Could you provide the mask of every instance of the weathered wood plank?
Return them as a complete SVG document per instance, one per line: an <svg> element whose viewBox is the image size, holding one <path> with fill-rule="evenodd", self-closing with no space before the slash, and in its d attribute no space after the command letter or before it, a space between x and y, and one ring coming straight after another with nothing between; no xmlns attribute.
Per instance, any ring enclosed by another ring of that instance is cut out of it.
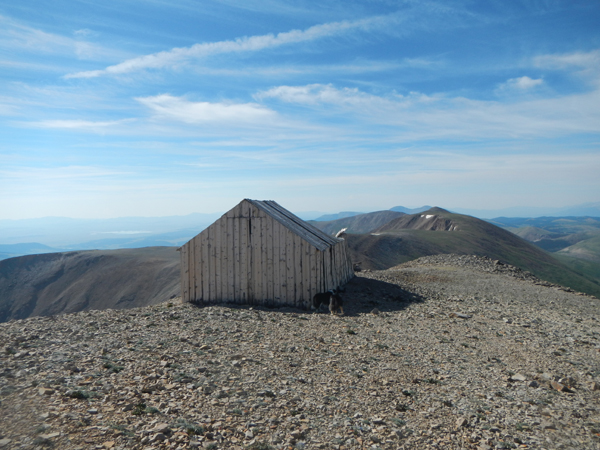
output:
<svg viewBox="0 0 600 450"><path fill-rule="evenodd" d="M207 239L208 244L207 245L208 254L207 255L207 260L209 279L209 294L206 301L210 302L215 301L217 297L216 294L215 253L215 236L214 229L215 229L214 224L208 228Z"/></svg>
<svg viewBox="0 0 600 450"><path fill-rule="evenodd" d="M293 295L295 303L301 308L306 308L308 305L304 301L304 297L302 289L302 240L297 234L291 234L294 241L294 269L292 282L293 286Z"/></svg>
<svg viewBox="0 0 600 450"><path fill-rule="evenodd" d="M204 302L210 301L210 291L211 275L209 267L209 249L208 230L204 230L197 238L200 242L201 249L200 262L200 269L202 280L202 291L201 296Z"/></svg>
<svg viewBox="0 0 600 450"><path fill-rule="evenodd" d="M293 237L291 233L287 233L285 239L285 251L286 255L285 260L285 274L284 278L285 288L285 303L295 307L294 301L293 294L293 269L294 271L293 262L293 257L294 253L293 244Z"/></svg>
<svg viewBox="0 0 600 450"><path fill-rule="evenodd" d="M188 292L188 281L189 279L188 274L189 262L187 259L187 247L189 247L189 242L180 247L180 278L181 294L183 302L189 302L190 300Z"/></svg>
<svg viewBox="0 0 600 450"><path fill-rule="evenodd" d="M194 283L195 287L195 291L193 297L195 301L197 301L202 298L202 286L204 281L201 267L202 251L201 238L202 237L198 236L190 242L192 247L194 248L194 255L192 259L194 264L190 273L193 273Z"/></svg>
<svg viewBox="0 0 600 450"><path fill-rule="evenodd" d="M231 218L232 223L233 243L233 284L232 288L233 292L233 298L236 303L240 303L241 296L240 293L241 258L240 237L240 220L237 214Z"/></svg>
<svg viewBox="0 0 600 450"><path fill-rule="evenodd" d="M288 300L287 298L288 280L288 259L289 259L287 242L291 234L285 226L281 226L280 241L280 251L281 255L280 268L281 299L282 303L287 304Z"/></svg>
<svg viewBox="0 0 600 450"><path fill-rule="evenodd" d="M263 246L264 255L266 262L265 274L266 284L265 289L266 297L265 299L268 305L273 305L274 301L274 288L275 280L273 279L274 253L273 230L273 219L270 217L265 217L264 226L264 233L265 239Z"/></svg>
<svg viewBox="0 0 600 450"><path fill-rule="evenodd" d="M252 304L256 304L257 301L262 298L262 286L261 263L260 259L261 251L260 219L258 216L258 210L253 207L251 221L251 249L252 253L251 255L252 277Z"/></svg>
<svg viewBox="0 0 600 450"><path fill-rule="evenodd" d="M220 251L221 254L219 259L221 263L221 291L220 300L224 301L228 301L228 255L227 248L228 250L227 233L227 220L220 220L220 232L221 234Z"/></svg>
<svg viewBox="0 0 600 450"><path fill-rule="evenodd" d="M301 248L302 258L301 262L302 280L302 294L304 298L312 299L311 292L311 278L309 250L311 247L306 241L302 240Z"/></svg>
<svg viewBox="0 0 600 450"><path fill-rule="evenodd" d="M279 247L280 239L280 226L279 222L272 220L272 237L273 251L272 255L273 261L272 273L273 285L273 304L277 304L281 302L281 294L280 265L280 245Z"/></svg>
<svg viewBox="0 0 600 450"><path fill-rule="evenodd" d="M330 249L326 249L326 250L322 252L323 258L323 269L324 287L324 291L331 289L330 262Z"/></svg>
<svg viewBox="0 0 600 450"><path fill-rule="evenodd" d="M311 253L311 272L313 272L313 279L312 283L314 287L315 293L322 292L321 279L322 279L321 274L322 259L320 253L315 248Z"/></svg>
<svg viewBox="0 0 600 450"><path fill-rule="evenodd" d="M260 237L261 241L260 246L261 254L261 267L260 271L261 279L261 292L260 303L263 304L269 298L268 294L269 280L267 269L268 259L266 254L268 245L267 240L266 229L267 215L263 211L259 211L261 220L259 230L260 228Z"/></svg>
<svg viewBox="0 0 600 450"><path fill-rule="evenodd" d="M243 216L244 212L240 211L239 225L240 229L240 297L241 303L247 303L250 288L249 281L249 264L248 257L249 259L248 242L249 222L248 218Z"/></svg>
<svg viewBox="0 0 600 450"><path fill-rule="evenodd" d="M227 270L227 293L226 295L227 301L234 301L235 299L234 291L235 279L234 275L235 263L234 251L236 251L233 230L233 214L229 212L226 222L226 235L225 248L227 255L226 272Z"/></svg>

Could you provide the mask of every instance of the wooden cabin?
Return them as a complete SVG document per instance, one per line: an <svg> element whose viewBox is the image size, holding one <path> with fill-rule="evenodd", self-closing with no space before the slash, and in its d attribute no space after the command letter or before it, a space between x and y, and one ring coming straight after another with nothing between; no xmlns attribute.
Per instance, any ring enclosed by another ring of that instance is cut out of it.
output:
<svg viewBox="0 0 600 450"><path fill-rule="evenodd" d="M306 309L310 308L312 298L315 294L346 284L354 275L346 241L328 235L299 218L273 201L261 201L245 199L202 232L181 247L181 288L183 300L200 304L221 302L271 306L291 306Z"/></svg>

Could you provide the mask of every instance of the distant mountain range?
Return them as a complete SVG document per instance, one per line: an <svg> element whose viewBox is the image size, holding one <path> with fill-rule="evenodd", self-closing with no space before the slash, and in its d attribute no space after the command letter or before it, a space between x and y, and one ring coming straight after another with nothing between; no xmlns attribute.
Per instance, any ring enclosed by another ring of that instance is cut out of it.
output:
<svg viewBox="0 0 600 450"><path fill-rule="evenodd" d="M180 246L196 235L220 217L222 213L204 214L196 213L184 216L152 217L130 217L98 220L51 217L37 219L15 220L0 220L0 260L30 254L39 254L79 250L137 248L152 246ZM381 211L364 213L348 211L331 214L325 214L312 211L298 214L305 220L312 218L317 222L326 222L325 229L333 233L348 226L350 233L362 233L370 231L393 217L393 214L416 214L429 210L431 206L423 206L419 208L408 208L396 205L385 213ZM543 214L550 216L562 215L600 217L600 201L568 208L515 208L500 210L468 210L457 208L453 212L494 220L509 216L534 217ZM494 223L507 227L506 221L498 220ZM345 222L333 223L344 218ZM349 220L357 216L357 221Z"/></svg>
<svg viewBox="0 0 600 450"><path fill-rule="evenodd" d="M346 238L356 269L386 269L423 256L448 253L484 256L531 272L543 280L600 297L600 219L585 218L524 220L504 219L495 224L474 217L452 213L440 208L433 208L414 214L407 214L397 211L381 211L353 216L331 221L312 221L313 225L333 234L347 227ZM90 309L125 308L161 302L180 294L180 271L179 254L174 247L148 247L139 249L81 251L23 256L0 261L0 321L23 318L35 315L49 315ZM524 235L537 241L554 240L564 245L557 253L551 253L518 236L524 227L529 229ZM45 250L32 244L30 250ZM514 232L501 228L508 225Z"/></svg>
<svg viewBox="0 0 600 450"><path fill-rule="evenodd" d="M600 202L596 202L567 207L514 207L510 208L482 210L463 208L450 208L453 212L470 215L476 217L484 219L491 219L501 217L535 218L544 217L557 217L580 216L600 217Z"/></svg>
<svg viewBox="0 0 600 450"><path fill-rule="evenodd" d="M76 250L103 249L139 248L151 246L179 246L196 235L220 217L221 213L207 214L196 214L182 216L156 217L132 217L109 219L76 219L56 217L18 220L0 220L0 259L29 254L58 252Z"/></svg>
<svg viewBox="0 0 600 450"><path fill-rule="evenodd" d="M600 275L594 271L594 267L580 259L574 264L557 254L552 254L520 237L515 233L501 228L503 223L494 224L474 217L452 213L440 208L433 208L411 215L397 212L398 216L390 219L388 211L360 215L328 222L311 222L315 226L331 234L347 227L347 239L351 249L354 263L365 269L385 269L424 256L442 253L471 254L489 257L528 270L542 279L600 297ZM596 241L592 240L591 245L585 246L587 252L600 257L600 246L593 247ZM552 221L557 228L559 223L566 223L580 231L583 225L575 226L573 220L556 219ZM600 226L600 220L589 219L580 220L593 230L597 221ZM379 224L366 233L364 223ZM590 231L590 236L594 237L594 232Z"/></svg>

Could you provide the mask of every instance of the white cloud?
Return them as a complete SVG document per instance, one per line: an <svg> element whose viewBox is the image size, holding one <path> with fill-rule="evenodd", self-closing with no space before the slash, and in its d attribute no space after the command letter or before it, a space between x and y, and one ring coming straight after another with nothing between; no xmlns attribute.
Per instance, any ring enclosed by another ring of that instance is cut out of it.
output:
<svg viewBox="0 0 600 450"><path fill-rule="evenodd" d="M534 59L535 66L554 69L564 69L573 67L588 68L595 67L596 68L600 67L600 50L595 50L588 52L577 52L564 54L546 55L539 56Z"/></svg>
<svg viewBox="0 0 600 450"><path fill-rule="evenodd" d="M264 91L258 93L254 96L259 99L274 98L289 103L293 103L314 105L323 103L336 104L350 103L354 104L360 99L369 99L373 100L375 98L363 93L355 88L348 88L338 89L330 85L312 84L303 86L280 86Z"/></svg>
<svg viewBox="0 0 600 450"><path fill-rule="evenodd" d="M76 30L72 33L76 36L81 37L85 37L98 34L93 31L85 28L86 29L82 29Z"/></svg>
<svg viewBox="0 0 600 450"><path fill-rule="evenodd" d="M320 84L313 84L304 86L278 86L265 91L258 92L254 97L261 100L272 98L288 103L317 107L321 105L344 109L349 109L359 114L378 115L384 111L397 108L403 102L410 102L410 98L397 95L393 95L388 98L377 96L363 92L356 88L343 88L339 89L330 84L326 85Z"/></svg>
<svg viewBox="0 0 600 450"><path fill-rule="evenodd" d="M506 81L504 84L500 85L500 90L515 90L524 91L532 89L543 84L544 83L543 79L533 79L527 76L516 78L512 78Z"/></svg>
<svg viewBox="0 0 600 450"><path fill-rule="evenodd" d="M258 99L275 99L311 109L311 120L318 120L317 115L341 114L353 132L365 131L374 125L393 127L378 131L393 140L432 139L449 138L454 139L511 138L541 136L553 136L584 132L600 132L600 91L594 91L583 94L543 99L528 99L510 102L480 101L461 97L431 96L415 93L405 96L392 94L386 97L371 95L354 88L337 88L331 85L313 85L303 86L280 86L256 94ZM529 86L539 85L538 81L525 77L513 80L515 87L523 89Z"/></svg>
<svg viewBox="0 0 600 450"><path fill-rule="evenodd" d="M338 35L355 30L368 30L379 27L383 24L392 20L392 16L376 16L360 20L335 22L316 25L303 30L293 30L276 34L271 34L239 38L234 40L203 43L199 43L189 47L178 48L133 58L101 70L87 71L69 74L64 78L91 78L106 75L122 74L145 69L157 69L176 66L189 60L201 58L213 55L238 52L253 52L285 45L311 41L326 37Z"/></svg>
<svg viewBox="0 0 600 450"><path fill-rule="evenodd" d="M587 52L576 52L564 54L544 55L535 58L534 64L541 68L559 70L572 71L583 79L587 80L594 85L600 85L600 49Z"/></svg>
<svg viewBox="0 0 600 450"><path fill-rule="evenodd" d="M18 22L4 16L0 16L0 46L7 48L18 49L32 51L38 53L60 53L72 47L73 40L59 35L44 32L38 29L23 25Z"/></svg>
<svg viewBox="0 0 600 450"><path fill-rule="evenodd" d="M135 99L151 110L157 117L166 118L190 124L202 123L226 122L235 124L261 122L274 119L277 116L275 112L265 107L255 103L227 103L193 102L181 97L177 97L166 94L155 96Z"/></svg>
<svg viewBox="0 0 600 450"><path fill-rule="evenodd" d="M90 121L77 119L73 120L59 120L45 120L27 123L28 126L43 128L58 129L75 129L92 130L118 126L131 121L135 119L126 119L114 121Z"/></svg>

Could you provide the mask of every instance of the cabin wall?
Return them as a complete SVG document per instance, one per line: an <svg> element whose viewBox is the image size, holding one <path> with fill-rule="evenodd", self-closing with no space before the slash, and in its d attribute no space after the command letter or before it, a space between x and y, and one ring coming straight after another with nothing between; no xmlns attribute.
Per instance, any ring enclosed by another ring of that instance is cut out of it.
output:
<svg viewBox="0 0 600 450"><path fill-rule="evenodd" d="M317 293L332 289L349 281L354 276L346 242L342 240L336 245L320 251L266 213L248 202L243 201L181 248L181 283L183 300L201 303L223 302L272 306L286 305L306 309L310 307L312 297Z"/></svg>

